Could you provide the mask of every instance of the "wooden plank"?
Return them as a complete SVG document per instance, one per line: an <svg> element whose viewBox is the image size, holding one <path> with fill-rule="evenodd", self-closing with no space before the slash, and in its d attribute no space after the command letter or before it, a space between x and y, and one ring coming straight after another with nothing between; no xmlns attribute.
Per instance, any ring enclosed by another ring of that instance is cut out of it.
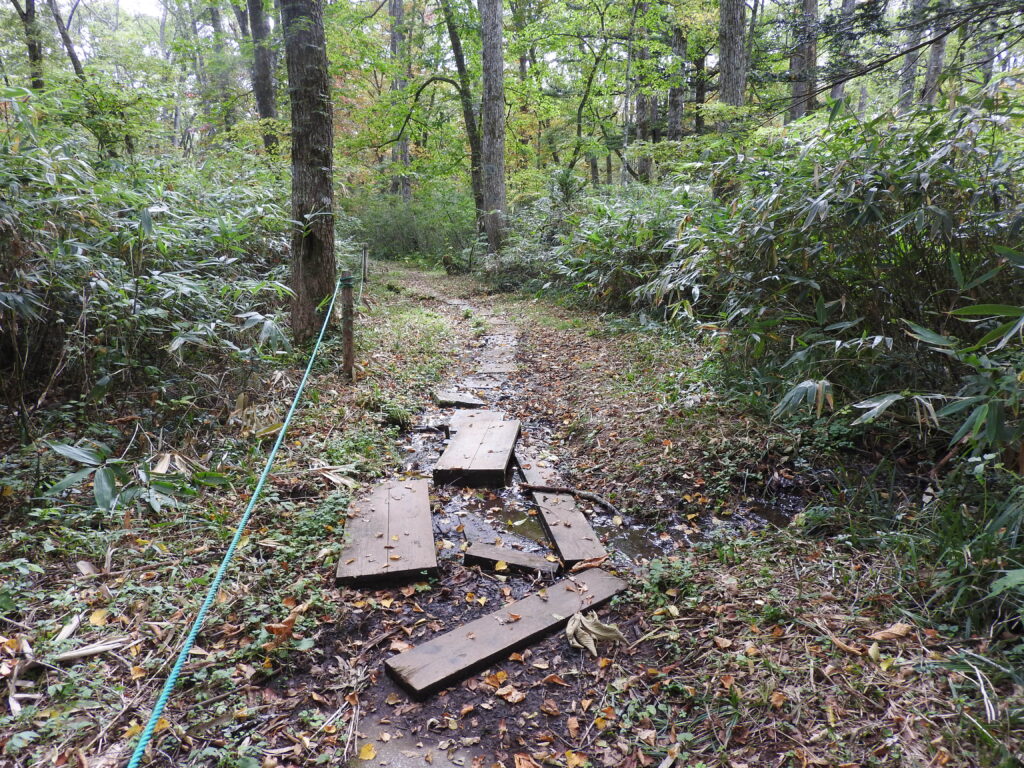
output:
<svg viewBox="0 0 1024 768"><path fill-rule="evenodd" d="M346 543L340 557L336 575L337 581L345 583L363 583L369 581L387 581L417 575L424 571L437 571L437 563L433 537L428 480L419 479L393 480L380 484L364 500L354 503L345 524Z"/></svg>
<svg viewBox="0 0 1024 768"><path fill-rule="evenodd" d="M551 562L541 555L479 542L472 542L464 552L464 562L468 565L481 565L492 569L499 562L505 562L509 568L522 570L535 571L546 574L555 574L560 566L557 562Z"/></svg>
<svg viewBox="0 0 1024 768"><path fill-rule="evenodd" d="M417 647L390 658L384 663L388 673L415 696L422 697L445 687L566 624L573 614L593 608L626 588L625 581L601 569L591 569L547 587L546 594L533 595L505 606L497 611L437 637Z"/></svg>
<svg viewBox="0 0 1024 768"><path fill-rule="evenodd" d="M514 373L518 370L517 365L513 363L491 362L481 362L476 369L476 373L483 375L505 375Z"/></svg>
<svg viewBox="0 0 1024 768"><path fill-rule="evenodd" d="M482 407L486 405L484 401L472 395L452 390L443 390L435 393L435 399L439 406L446 407L451 406L469 408Z"/></svg>
<svg viewBox="0 0 1024 768"><path fill-rule="evenodd" d="M501 487L506 484L508 471L520 429L520 421L494 421L475 424L460 429L451 440L435 466L433 473L434 482L439 484L457 482L476 487Z"/></svg>
<svg viewBox="0 0 1024 768"><path fill-rule="evenodd" d="M533 493L534 499L538 507L543 525L548 536L563 562L569 567L581 561L604 557L607 552L586 516L578 507L573 495ZM543 473L531 461L516 460L527 483L533 485L545 485L558 484L550 473Z"/></svg>
<svg viewBox="0 0 1024 768"><path fill-rule="evenodd" d="M466 427L472 424L496 421L503 421L505 418L505 411L483 410L460 410L455 412L449 422L448 429L449 434L453 434Z"/></svg>

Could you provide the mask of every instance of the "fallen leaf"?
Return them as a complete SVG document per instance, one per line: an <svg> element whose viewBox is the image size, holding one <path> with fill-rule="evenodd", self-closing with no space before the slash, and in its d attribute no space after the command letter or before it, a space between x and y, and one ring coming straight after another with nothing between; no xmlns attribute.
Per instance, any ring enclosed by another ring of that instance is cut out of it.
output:
<svg viewBox="0 0 1024 768"><path fill-rule="evenodd" d="M788 702L788 696L783 692L776 690L770 696L771 705L776 709L780 709L787 700Z"/></svg>
<svg viewBox="0 0 1024 768"><path fill-rule="evenodd" d="M887 628L874 633L868 636L870 640L879 641L887 641L902 638L908 635L913 628L912 625L904 623L895 623Z"/></svg>
<svg viewBox="0 0 1024 768"><path fill-rule="evenodd" d="M554 684L569 687L569 684L560 676L553 673L548 675L544 678L542 682L549 684Z"/></svg>
<svg viewBox="0 0 1024 768"><path fill-rule="evenodd" d="M727 649L731 647L733 643L733 641L729 639L717 636L713 638L714 643L721 649Z"/></svg>
<svg viewBox="0 0 1024 768"><path fill-rule="evenodd" d="M561 712L556 702L552 699L546 699L545 698L539 710L550 716L555 717L560 716Z"/></svg>
<svg viewBox="0 0 1024 768"><path fill-rule="evenodd" d="M514 704L522 702L526 697L525 693L520 691L510 684L498 689L495 693L498 697L502 698L509 703Z"/></svg>
<svg viewBox="0 0 1024 768"><path fill-rule="evenodd" d="M101 627L106 625L110 614L110 611L106 609L97 609L90 614L89 621L91 625Z"/></svg>
<svg viewBox="0 0 1024 768"><path fill-rule="evenodd" d="M377 754L375 746L372 742L366 742L360 749L358 754L359 760L368 761L375 759Z"/></svg>

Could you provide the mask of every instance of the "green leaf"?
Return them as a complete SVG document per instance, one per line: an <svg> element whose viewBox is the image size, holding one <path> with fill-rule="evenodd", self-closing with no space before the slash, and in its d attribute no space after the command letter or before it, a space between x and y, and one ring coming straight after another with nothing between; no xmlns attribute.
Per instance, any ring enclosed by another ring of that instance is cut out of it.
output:
<svg viewBox="0 0 1024 768"><path fill-rule="evenodd" d="M85 448L62 444L52 444L51 442L50 447L59 454L73 461L92 466L98 466L103 462L103 457L96 452Z"/></svg>
<svg viewBox="0 0 1024 768"><path fill-rule="evenodd" d="M1004 246L996 245L994 249L996 253L1005 258L1016 266L1020 267L1024 267L1024 254Z"/></svg>
<svg viewBox="0 0 1024 768"><path fill-rule="evenodd" d="M871 409L854 421L853 425L869 423L879 416L893 404L905 398L903 394L892 393L874 397L860 402L853 405L853 407L863 409Z"/></svg>
<svg viewBox="0 0 1024 768"><path fill-rule="evenodd" d="M1024 587L1024 569L1016 569L1004 572L1004 575L993 583L990 591L988 597L994 597L1008 590Z"/></svg>
<svg viewBox="0 0 1024 768"><path fill-rule="evenodd" d="M108 511L112 508L115 497L116 487L115 476L113 470L108 467L102 467L96 470L95 476L93 482L94 496L98 507Z"/></svg>
<svg viewBox="0 0 1024 768"><path fill-rule="evenodd" d="M909 334L914 337L929 344L942 347L951 348L955 345L955 341L905 319L903 321L910 329Z"/></svg>
<svg viewBox="0 0 1024 768"><path fill-rule="evenodd" d="M48 489L45 495L55 495L67 489L79 484L95 471L93 467L89 467L70 474Z"/></svg>
<svg viewBox="0 0 1024 768"><path fill-rule="evenodd" d="M982 304L965 307L954 310L949 314L956 316L980 316L989 317L993 316L1018 318L1024 316L1024 307L996 304Z"/></svg>

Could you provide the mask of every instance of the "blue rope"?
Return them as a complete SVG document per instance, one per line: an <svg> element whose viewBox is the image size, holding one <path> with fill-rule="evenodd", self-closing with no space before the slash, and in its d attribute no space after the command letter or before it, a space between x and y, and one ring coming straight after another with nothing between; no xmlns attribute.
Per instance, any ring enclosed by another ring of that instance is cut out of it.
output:
<svg viewBox="0 0 1024 768"><path fill-rule="evenodd" d="M340 279L326 311L323 324L301 381L251 498L211 584L192 626L157 700L126 768L137 768L152 737L156 726L181 674L183 667L200 631L205 618L213 602L254 509L260 493L268 477L277 453L282 443L310 374L330 320L337 295L341 285Z"/></svg>

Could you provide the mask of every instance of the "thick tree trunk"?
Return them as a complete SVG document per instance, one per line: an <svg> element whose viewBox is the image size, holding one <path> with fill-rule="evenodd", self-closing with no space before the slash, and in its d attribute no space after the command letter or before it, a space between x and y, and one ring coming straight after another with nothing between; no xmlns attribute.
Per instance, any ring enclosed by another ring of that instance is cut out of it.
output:
<svg viewBox="0 0 1024 768"><path fill-rule="evenodd" d="M391 84L392 93L403 92L408 85L404 74L407 67L405 51L404 8L404 0L389 0L389 13L391 17L390 52L391 60L396 72ZM412 197L408 167L410 163L409 140L407 135L404 131L402 135L392 147L391 153L392 177L390 185L390 193L399 195L406 202Z"/></svg>
<svg viewBox="0 0 1024 768"><path fill-rule="evenodd" d="M68 31L68 27L61 15L56 0L48 0L48 4L64 48L69 60L76 75L80 80L85 81L86 78L83 66L74 46L73 42ZM69 14L69 23L71 18Z"/></svg>
<svg viewBox="0 0 1024 768"><path fill-rule="evenodd" d="M43 72L43 48L41 36L36 14L36 0L25 0L25 7L21 6L17 0L10 0L23 25L29 66L31 88L36 91L42 91L45 87Z"/></svg>
<svg viewBox="0 0 1024 768"><path fill-rule="evenodd" d="M323 319L316 307L334 291L336 268L334 245L333 174L333 127L328 70L322 14L321 0L282 0L281 9L287 65L292 127L292 217L293 221L291 286L294 292L291 323L296 343L302 343L317 333Z"/></svg>
<svg viewBox="0 0 1024 768"><path fill-rule="evenodd" d="M744 21L746 6L744 0L721 0L719 10L719 101L724 104L735 106L743 106L747 79L747 64L744 43L745 26Z"/></svg>
<svg viewBox="0 0 1024 768"><path fill-rule="evenodd" d="M797 34L796 46L790 60L791 98L789 113L789 120L796 120L804 116L815 108L814 93L816 84L818 0L797 0L799 15L796 26Z"/></svg>
<svg viewBox="0 0 1024 768"><path fill-rule="evenodd" d="M916 48L921 43L924 11L928 0L912 0L908 22L908 28L906 42L906 47L913 50L906 54L899 75L900 86L898 108L900 112L908 111L913 104L920 52Z"/></svg>
<svg viewBox="0 0 1024 768"><path fill-rule="evenodd" d="M836 33L836 43L833 48L832 57L837 60L842 56L848 44L855 37L851 28L853 16L857 0L842 0L840 15L839 28ZM834 100L842 99L845 94L846 79L837 71L833 74L836 79L831 88L830 97ZM833 69L837 61L832 61Z"/></svg>
<svg viewBox="0 0 1024 768"><path fill-rule="evenodd" d="M505 167L505 137L504 58L502 0L478 0L481 23L482 67L482 103L481 110L482 144L482 186L484 210L484 227L491 253L500 252L504 236L506 204Z"/></svg>
<svg viewBox="0 0 1024 768"><path fill-rule="evenodd" d="M668 93L667 120L666 132L668 141L679 141L683 135L683 119L686 90L687 39L681 27L675 27L673 31L672 50L675 60L676 71L672 78Z"/></svg>
<svg viewBox="0 0 1024 768"><path fill-rule="evenodd" d="M472 87L458 28L455 22L450 0L439 0L451 44L459 82L459 95L470 152L470 165L471 187L475 203L478 230L483 231L484 198L483 194L481 149L481 138L473 102Z"/></svg>
<svg viewBox="0 0 1024 768"><path fill-rule="evenodd" d="M258 116L262 120L277 120L278 114L275 92L274 73L276 64L274 51L270 43L271 30L269 17L264 6L264 0L247 0L248 19L252 37L253 53L252 81ZM268 152L275 151L277 144L277 134L269 125L263 132L263 143Z"/></svg>

